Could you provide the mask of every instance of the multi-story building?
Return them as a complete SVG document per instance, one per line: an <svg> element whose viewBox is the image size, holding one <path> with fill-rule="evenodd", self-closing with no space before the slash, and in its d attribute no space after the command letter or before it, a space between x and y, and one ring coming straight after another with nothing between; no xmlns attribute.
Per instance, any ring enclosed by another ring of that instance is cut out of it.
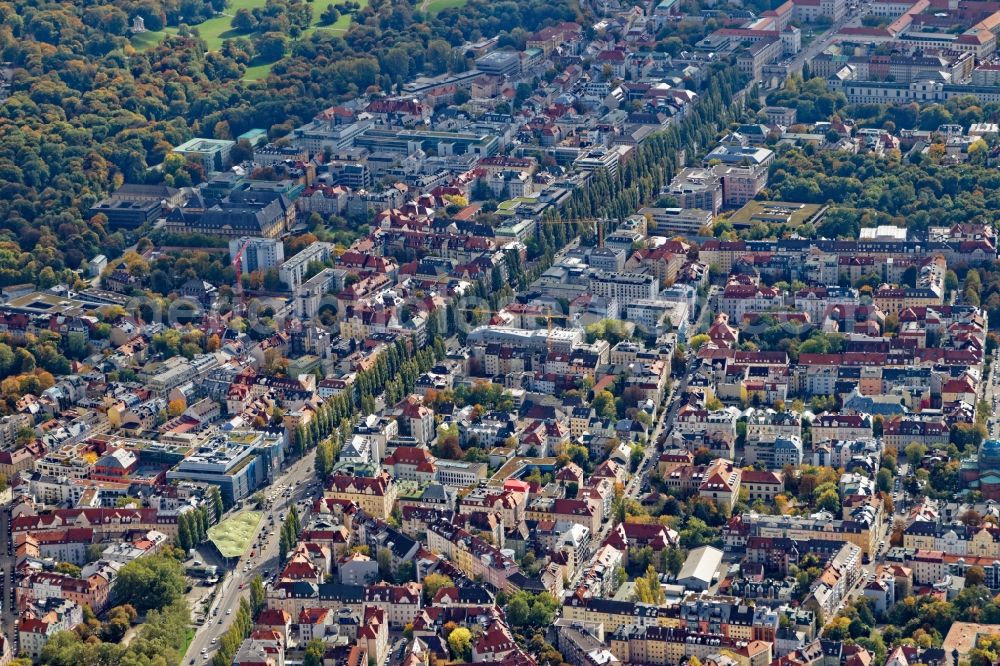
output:
<svg viewBox="0 0 1000 666"><path fill-rule="evenodd" d="M859 513L857 520L821 520L807 517L773 516L748 512L732 518L724 531L724 540L727 545L745 547L749 538L753 536L774 537L786 537L798 540L823 539L837 539L857 545L865 555L874 553L880 536L881 522L867 513Z"/></svg>
<svg viewBox="0 0 1000 666"><path fill-rule="evenodd" d="M668 666L680 663L688 656L706 660L712 655L723 652L739 666L767 666L772 660L772 643L761 640L735 640L726 636L700 633L678 628L632 624L618 628L609 636L611 653L624 663L639 663L654 666Z"/></svg>
<svg viewBox="0 0 1000 666"><path fill-rule="evenodd" d="M741 474L741 488L746 488L750 502L760 501L765 502L771 502L776 496L784 491L784 482L782 476L778 473L770 471L743 470Z"/></svg>
<svg viewBox="0 0 1000 666"><path fill-rule="evenodd" d="M374 477L357 477L338 474L332 475L327 482L324 493L324 497L354 502L366 512L383 520L387 520L391 513L397 496L397 487L391 476L384 472Z"/></svg>
<svg viewBox="0 0 1000 666"><path fill-rule="evenodd" d="M429 483L435 480L437 471L436 460L427 449L415 446L397 446L381 463L384 468L392 473L392 477L400 481L414 481L420 483Z"/></svg>
<svg viewBox="0 0 1000 666"><path fill-rule="evenodd" d="M480 538L471 534L447 521L443 520L428 525L427 538L427 548L445 556L470 578L479 578L495 589L501 589L511 592L513 588L508 579L519 570L517 563L494 546Z"/></svg>
<svg viewBox="0 0 1000 666"><path fill-rule="evenodd" d="M36 572L20 577L17 581L15 591L17 607L23 610L31 604L44 603L52 599L68 600L81 607L88 606L96 613L102 613L108 608L117 571L122 566L109 564L82 578L51 572Z"/></svg>
<svg viewBox="0 0 1000 666"><path fill-rule="evenodd" d="M745 449L745 459L748 464L759 464L770 470L781 470L787 465L798 466L802 464L803 456L803 448L801 440L798 436L788 436L780 435L769 440L747 441Z"/></svg>
<svg viewBox="0 0 1000 666"><path fill-rule="evenodd" d="M190 160L200 163L203 167L206 173L221 171L228 165L230 152L235 145L235 141L198 138L194 138L172 149L173 153L178 154Z"/></svg>
<svg viewBox="0 0 1000 666"><path fill-rule="evenodd" d="M259 455L257 446L261 443L262 438L258 435L245 438L239 437L220 437L207 444L197 452L185 458L167 473L167 480L178 480L199 481L219 486L224 501L228 507L250 495L266 481L269 472L267 462Z"/></svg>
<svg viewBox="0 0 1000 666"><path fill-rule="evenodd" d="M699 209L709 211L713 217L721 211L723 204L723 185L722 180L715 170L710 168L684 168L672 180L666 193L675 199L683 209Z"/></svg>
<svg viewBox="0 0 1000 666"><path fill-rule="evenodd" d="M977 527L942 525L929 521L913 521L903 532L903 547L907 549L931 551L952 555L977 557L995 559L1000 558L1000 530L988 525Z"/></svg>
<svg viewBox="0 0 1000 666"><path fill-rule="evenodd" d="M736 59L737 65L740 70L754 81L760 81L763 76L763 70L765 66L775 62L782 54L784 50L784 44L780 38L774 37L769 39L748 43L736 53Z"/></svg>
<svg viewBox="0 0 1000 666"><path fill-rule="evenodd" d="M229 247L230 257L234 260L240 252L241 267L242 273L248 273L258 270L265 271L279 266L284 260L284 246L281 240L276 239L253 237L242 237L229 240Z"/></svg>
<svg viewBox="0 0 1000 666"><path fill-rule="evenodd" d="M790 411L777 412L769 409L757 409L747 418L746 435L746 441L755 441L772 440L779 436L792 437L802 437L801 419L798 415Z"/></svg>
<svg viewBox="0 0 1000 666"><path fill-rule="evenodd" d="M40 608L32 608L23 613L18 624L18 635L20 652L35 660L40 659L42 651L51 636L60 631L70 631L83 622L83 612L81 607L73 601L53 599L52 601L43 602Z"/></svg>
<svg viewBox="0 0 1000 666"><path fill-rule="evenodd" d="M847 595L853 588L862 572L862 551L856 544L845 543L837 554L829 561L821 574L813 583L802 606L812 611L822 618L833 617L844 602Z"/></svg>
<svg viewBox="0 0 1000 666"><path fill-rule="evenodd" d="M794 0L794 7L793 14L796 19L803 22L811 23L823 18L833 22L839 21L847 13L847 0Z"/></svg>
<svg viewBox="0 0 1000 666"><path fill-rule="evenodd" d="M700 234L703 229L710 229L714 220L713 208L656 208L646 207L639 210L640 214L650 217L652 227L658 233L666 235L674 234L692 236Z"/></svg>
<svg viewBox="0 0 1000 666"><path fill-rule="evenodd" d="M726 507L730 512L738 499L741 486L741 470L728 460L722 459L716 459L705 469L698 490L700 496L713 500L721 507Z"/></svg>
<svg viewBox="0 0 1000 666"><path fill-rule="evenodd" d="M598 533L602 516L601 507L595 507L592 502L578 499L562 499L539 497L528 505L525 512L525 519L534 521L561 520L578 524L588 528L592 534Z"/></svg>
<svg viewBox="0 0 1000 666"><path fill-rule="evenodd" d="M869 438L873 435L871 417L865 414L838 414L824 413L814 418L812 422L812 439L814 443L830 440L857 440Z"/></svg>
<svg viewBox="0 0 1000 666"><path fill-rule="evenodd" d="M386 613L389 625L392 629L401 629L408 623L412 622L422 607L422 587L419 583L411 582L400 585L391 585L383 582L365 587L365 605L380 608Z"/></svg>
<svg viewBox="0 0 1000 666"><path fill-rule="evenodd" d="M333 244L322 242L315 242L281 264L278 272L279 278L288 290L295 292L301 286L307 275L311 264L325 262L332 256Z"/></svg>
<svg viewBox="0 0 1000 666"><path fill-rule="evenodd" d="M457 488L467 488L487 479L488 463L447 460L437 460L436 465L436 479L440 484Z"/></svg>
<svg viewBox="0 0 1000 666"><path fill-rule="evenodd" d="M948 445L950 430L947 424L942 420L917 420L906 418L897 418L884 423L883 438L885 446L894 447L901 452L907 445L913 442L930 447Z"/></svg>
<svg viewBox="0 0 1000 666"><path fill-rule="evenodd" d="M589 288L592 294L610 298L615 298L622 303L627 303L642 299L652 300L656 298L658 285L657 281L653 276L636 273L610 273L602 271L595 271L591 276L589 282Z"/></svg>
<svg viewBox="0 0 1000 666"><path fill-rule="evenodd" d="M767 186L768 178L768 168L763 165L735 166L720 166L715 168L721 177L723 188L723 204L727 207L734 208L743 206L752 200Z"/></svg>

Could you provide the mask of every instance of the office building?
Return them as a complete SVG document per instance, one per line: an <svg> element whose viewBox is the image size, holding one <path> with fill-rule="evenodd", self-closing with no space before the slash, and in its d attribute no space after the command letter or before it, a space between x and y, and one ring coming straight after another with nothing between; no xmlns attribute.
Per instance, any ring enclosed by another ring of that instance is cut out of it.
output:
<svg viewBox="0 0 1000 666"><path fill-rule="evenodd" d="M277 239L250 237L240 237L229 241L230 258L233 262L242 247L241 264L241 269L244 274L257 270L265 271L278 266L284 261L284 247L282 242Z"/></svg>
<svg viewBox="0 0 1000 666"><path fill-rule="evenodd" d="M206 173L223 170L229 163L231 150L236 142L229 140L223 140L194 138L174 148L171 152L181 155L190 160L201 163Z"/></svg>

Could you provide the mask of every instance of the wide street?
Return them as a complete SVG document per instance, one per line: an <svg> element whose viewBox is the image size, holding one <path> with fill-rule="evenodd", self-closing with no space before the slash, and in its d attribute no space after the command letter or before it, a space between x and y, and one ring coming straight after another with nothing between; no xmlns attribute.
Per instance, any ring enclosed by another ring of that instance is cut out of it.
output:
<svg viewBox="0 0 1000 666"><path fill-rule="evenodd" d="M248 597L251 582L258 573L266 580L279 570L279 535L282 522L281 515L286 513L294 504L303 520L316 493L314 487L314 465L315 449L297 461L275 479L275 483L261 491L266 496L274 491L276 497L270 508L266 509L258 531L249 550L229 569L207 542L198 548L199 559L207 564L216 564L224 575L219 584L219 590L209 608L204 624L198 627L185 657L188 665L210 660L217 646L217 641L228 629L243 597Z"/></svg>
<svg viewBox="0 0 1000 666"><path fill-rule="evenodd" d="M991 415L988 421L988 436L993 439L1000 437L1000 418L997 417L998 407L998 403L1000 403L1000 362L1000 348L993 353L992 364L988 379L985 385L983 398L989 406Z"/></svg>
<svg viewBox="0 0 1000 666"><path fill-rule="evenodd" d="M17 647L17 638L15 624L18 616L14 613L14 585L13 568L14 564L13 547L10 531L9 521L10 517L9 506L5 506L0 512L0 533L2 540L0 547L0 592L0 603L2 607L0 614L0 623L4 636L13 646Z"/></svg>
<svg viewBox="0 0 1000 666"><path fill-rule="evenodd" d="M804 64L825 50L834 40L839 30L847 26L855 27L861 25L861 20L871 9L871 4L861 4L857 9L847 12L841 19L830 26L827 30L820 34L810 43L791 59L788 64L788 72L800 74Z"/></svg>

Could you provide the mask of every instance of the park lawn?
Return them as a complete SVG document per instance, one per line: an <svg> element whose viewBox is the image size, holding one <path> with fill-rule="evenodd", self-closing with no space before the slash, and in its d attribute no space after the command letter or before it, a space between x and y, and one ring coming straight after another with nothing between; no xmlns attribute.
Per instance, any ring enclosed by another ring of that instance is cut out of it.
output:
<svg viewBox="0 0 1000 666"><path fill-rule="evenodd" d="M262 512L250 511L243 511L209 528L208 537L217 548L222 556L226 558L237 558L242 556L249 547L256 532L258 526L263 516Z"/></svg>
<svg viewBox="0 0 1000 666"><path fill-rule="evenodd" d="M460 7L466 3L466 0L430 0L427 4L427 10L429 14L434 15L445 9Z"/></svg>
<svg viewBox="0 0 1000 666"><path fill-rule="evenodd" d="M311 25L302 33L302 38L306 38L310 35L318 30L328 30L334 32L346 32L350 25L353 19L353 13L342 14L337 21L330 25L320 25L321 16L328 6L338 3L335 2L315 3L313 10L313 17ZM357 0L360 6L359 11L369 5L368 0Z"/></svg>
<svg viewBox="0 0 1000 666"><path fill-rule="evenodd" d="M139 51L145 51L161 43L165 39L167 32L162 31L148 31L132 35L130 41L133 47Z"/></svg>
<svg viewBox="0 0 1000 666"><path fill-rule="evenodd" d="M225 14L207 20L195 26L210 51L218 51L225 40L250 35L231 28L232 16L240 9L252 9L265 6L267 0L232 0ZM344 14L332 25L326 26L320 25L320 18L326 7L336 2L327 2L314 5L312 23L303 33L301 38L306 38L317 30L327 30L337 33L347 32L353 18L353 14ZM140 50L145 50L162 41L167 34L176 34L176 28L168 27L163 31L149 32L133 37L133 45ZM248 67L243 77L246 81L256 81L266 78L270 72L272 63L254 64ZM465 0L434 0L434 2L447 2L449 7L464 4ZM362 9L368 5L368 0L358 0Z"/></svg>
<svg viewBox="0 0 1000 666"><path fill-rule="evenodd" d="M247 81L256 81L261 80L267 77L271 70L273 63L262 63L248 66L242 78Z"/></svg>
<svg viewBox="0 0 1000 666"><path fill-rule="evenodd" d="M247 35L232 28L231 23L233 17L237 11L244 8L249 10L266 6L266 0L232 0L225 13L205 21L196 26L200 35L205 41L209 49L213 51L220 49L224 40Z"/></svg>

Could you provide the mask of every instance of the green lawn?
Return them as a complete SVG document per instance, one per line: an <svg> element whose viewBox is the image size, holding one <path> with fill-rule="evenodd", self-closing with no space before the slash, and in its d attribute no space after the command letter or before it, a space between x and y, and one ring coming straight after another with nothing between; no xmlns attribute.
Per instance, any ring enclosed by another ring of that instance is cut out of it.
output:
<svg viewBox="0 0 1000 666"><path fill-rule="evenodd" d="M143 51L151 48L161 43L166 36L166 32L162 31L147 31L139 34L132 35L130 39L132 46L139 51Z"/></svg>
<svg viewBox="0 0 1000 666"><path fill-rule="evenodd" d="M251 10L255 8L261 8L265 6L267 0L232 0L225 13L204 21L196 26L200 35L205 41L210 50L217 50L221 48L223 40L241 36L245 34L231 28L232 18L238 10L243 9Z"/></svg>
<svg viewBox="0 0 1000 666"><path fill-rule="evenodd" d="M232 0L226 13L207 20L195 26L211 51L219 50L226 39L250 35L233 29L231 25L232 17L241 8L252 9L265 6L267 0ZM324 10L335 2L316 3L313 7L313 17L310 27L304 31L301 38L306 38L318 30L328 30L335 33L343 33L348 29L353 19L353 14L342 14L334 24L326 26L320 24L321 16ZM176 34L177 28L169 27L161 31L143 33L132 37L132 45L139 50L146 50L162 42L167 34ZM256 81L265 78L270 72L272 63L250 65L242 78L248 81ZM431 4L442 3L436 11L448 6L457 6L464 4L465 0L432 0ZM368 5L368 0L358 0L362 9Z"/></svg>
<svg viewBox="0 0 1000 666"><path fill-rule="evenodd" d="M241 557L248 549L259 524L263 516L262 512L248 511L243 511L208 529L208 537L217 548L222 556L228 558Z"/></svg>
<svg viewBox="0 0 1000 666"><path fill-rule="evenodd" d="M427 3L427 11L432 15L446 9L460 7L466 3L466 0L430 0Z"/></svg>
<svg viewBox="0 0 1000 666"><path fill-rule="evenodd" d="M178 654L183 657L186 653L195 635L194 629L188 628L185 632L185 639L184 643L180 649L178 650Z"/></svg>
<svg viewBox="0 0 1000 666"><path fill-rule="evenodd" d="M226 13L205 21L195 26L210 50L219 50L226 39L249 35L236 30L231 27L232 16L241 8L252 9L265 6L267 0L233 0ZM343 33L348 29L353 19L353 14L342 14L334 24L326 26L320 24L321 16L325 9L335 2L327 2L314 5L312 24L302 33L302 38L306 38L318 30L328 30L335 33ZM131 37L132 44L138 51L147 50L162 42L168 34L176 34L177 28L168 27L161 31L150 31ZM273 63L249 65L242 79L249 81L261 80L269 74ZM448 7L461 6L466 0L429 0L430 11L436 12ZM362 9L368 5L368 0L359 0Z"/></svg>
<svg viewBox="0 0 1000 666"><path fill-rule="evenodd" d="M320 25L321 16L328 6L336 4L336 2L315 3L313 10L313 18L310 27L305 30L302 36L304 39L318 30L328 30L334 32L345 32L350 25L353 18L353 14L342 14L337 21L330 25ZM358 0L361 10L369 5L368 0Z"/></svg>
<svg viewBox="0 0 1000 666"><path fill-rule="evenodd" d="M264 63L262 64L251 65L247 67L242 80L253 81L257 81L266 78L270 71L274 63Z"/></svg>

